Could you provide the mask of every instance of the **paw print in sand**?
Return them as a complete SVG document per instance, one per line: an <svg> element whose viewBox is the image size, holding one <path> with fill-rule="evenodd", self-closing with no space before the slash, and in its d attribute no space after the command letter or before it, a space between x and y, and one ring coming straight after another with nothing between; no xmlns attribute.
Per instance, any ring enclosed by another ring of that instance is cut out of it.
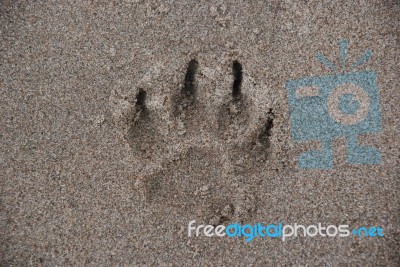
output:
<svg viewBox="0 0 400 267"><path fill-rule="evenodd" d="M132 97L117 97L114 102L119 106L114 115L119 128L131 151L134 158L141 162L145 161L135 183L135 188L142 197L145 205L157 206L161 210L166 207L181 211L188 211L195 216L208 218L208 222L216 225L224 222L249 220L255 211L257 199L253 194L254 180L268 163L272 150L270 138L273 133L274 113L270 107L263 116L258 118L253 117L253 102L242 87L244 73L241 63L235 60L232 64L233 83L230 90L218 106L211 107L201 93L201 88L196 78L202 66L194 59L189 62L181 85L172 95L168 116L162 118L155 112L157 107L147 105L148 93L140 87ZM252 184L247 182L253 178Z"/></svg>

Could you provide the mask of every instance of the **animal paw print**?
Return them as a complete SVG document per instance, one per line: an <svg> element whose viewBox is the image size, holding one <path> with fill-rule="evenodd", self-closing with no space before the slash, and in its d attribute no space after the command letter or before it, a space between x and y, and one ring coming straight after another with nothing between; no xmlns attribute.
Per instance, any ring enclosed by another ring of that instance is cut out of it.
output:
<svg viewBox="0 0 400 267"><path fill-rule="evenodd" d="M194 59L188 63L182 84L172 95L169 114L161 119L155 108L147 105L148 93L140 87L132 97L114 94L112 100L115 106L114 118L136 162L148 160L138 175L135 185L136 191L142 195L145 204L162 209L166 207L181 211L188 211L195 216L205 217L212 225L228 221L240 221L250 218L254 214L257 200L252 193L255 179L259 179L257 174L267 166L272 153L271 138L273 134L274 118L273 108L269 108L263 116L258 118L253 117L253 103L243 87L244 72L241 63L235 59L232 64L233 83L229 94L224 97L217 107L207 102L197 79L202 66Z"/></svg>

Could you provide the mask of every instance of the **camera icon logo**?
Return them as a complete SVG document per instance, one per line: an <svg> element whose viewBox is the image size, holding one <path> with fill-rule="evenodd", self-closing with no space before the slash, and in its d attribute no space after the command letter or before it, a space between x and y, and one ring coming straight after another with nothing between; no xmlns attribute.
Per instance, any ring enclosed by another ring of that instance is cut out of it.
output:
<svg viewBox="0 0 400 267"><path fill-rule="evenodd" d="M381 156L379 151L376 147L361 146L358 141L358 134L375 133L381 131L381 118L379 106L379 99L376 73L372 71L346 72L346 56L348 43L343 40L339 41L343 73L314 77L308 77L286 81L290 114L291 135L296 142L321 141L322 149L304 152L299 159L299 167L303 169L331 169L333 164L331 142L338 137L345 137L347 149L347 162L351 164L380 164ZM369 49L351 66L350 71L366 61L373 55ZM332 71L337 69L332 62L318 52L317 59Z"/></svg>

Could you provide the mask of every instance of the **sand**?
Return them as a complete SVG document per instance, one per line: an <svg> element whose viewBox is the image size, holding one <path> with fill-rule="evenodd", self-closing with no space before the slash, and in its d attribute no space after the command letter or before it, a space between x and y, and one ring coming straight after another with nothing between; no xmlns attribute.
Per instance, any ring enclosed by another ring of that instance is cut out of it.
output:
<svg viewBox="0 0 400 267"><path fill-rule="evenodd" d="M400 266L399 154L399 76L400 58L398 38L400 5L398 1L136 1L58 1L27 2L6 0L0 2L0 39L1 135L0 266L123 266L142 265L311 266ZM348 40L347 61L354 62L368 49L374 52L372 58L353 71L374 71L377 77L381 131L359 136L360 143L376 147L381 152L381 163L372 165L347 163L345 137L333 140L333 166L325 170L306 170L299 167L299 155L304 151L320 147L318 140L298 144L291 134L288 93L285 87L288 80L330 74L329 70L314 57L318 51L340 67L340 53L338 41ZM198 224L262 223L313 224L347 224L353 227L382 226L385 237L299 237L284 241L272 238L257 238L247 244L243 238L188 237L188 224L193 219ZM234 80L242 84L232 95Z"/></svg>

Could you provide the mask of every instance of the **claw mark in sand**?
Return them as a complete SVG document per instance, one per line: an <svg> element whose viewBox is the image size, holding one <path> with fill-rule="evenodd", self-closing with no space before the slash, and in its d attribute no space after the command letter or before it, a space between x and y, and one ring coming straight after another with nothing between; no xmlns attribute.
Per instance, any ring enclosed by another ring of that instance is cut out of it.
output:
<svg viewBox="0 0 400 267"><path fill-rule="evenodd" d="M270 108L267 114L267 120L262 129L258 137L259 141L263 146L268 148L270 145L270 138L272 133L271 131L274 125L274 120L275 116L273 112L272 113L272 108Z"/></svg>
<svg viewBox="0 0 400 267"><path fill-rule="evenodd" d="M235 60L232 65L233 74L234 76L234 80L232 88L232 96L234 100L238 100L241 96L241 86L243 78L242 65L236 60Z"/></svg>
<svg viewBox="0 0 400 267"><path fill-rule="evenodd" d="M183 93L186 97L194 99L196 95L197 88L196 87L195 81L195 77L198 67L198 63L196 59L192 59L189 63L187 67L187 69L185 77L184 85L182 89L182 95Z"/></svg>

